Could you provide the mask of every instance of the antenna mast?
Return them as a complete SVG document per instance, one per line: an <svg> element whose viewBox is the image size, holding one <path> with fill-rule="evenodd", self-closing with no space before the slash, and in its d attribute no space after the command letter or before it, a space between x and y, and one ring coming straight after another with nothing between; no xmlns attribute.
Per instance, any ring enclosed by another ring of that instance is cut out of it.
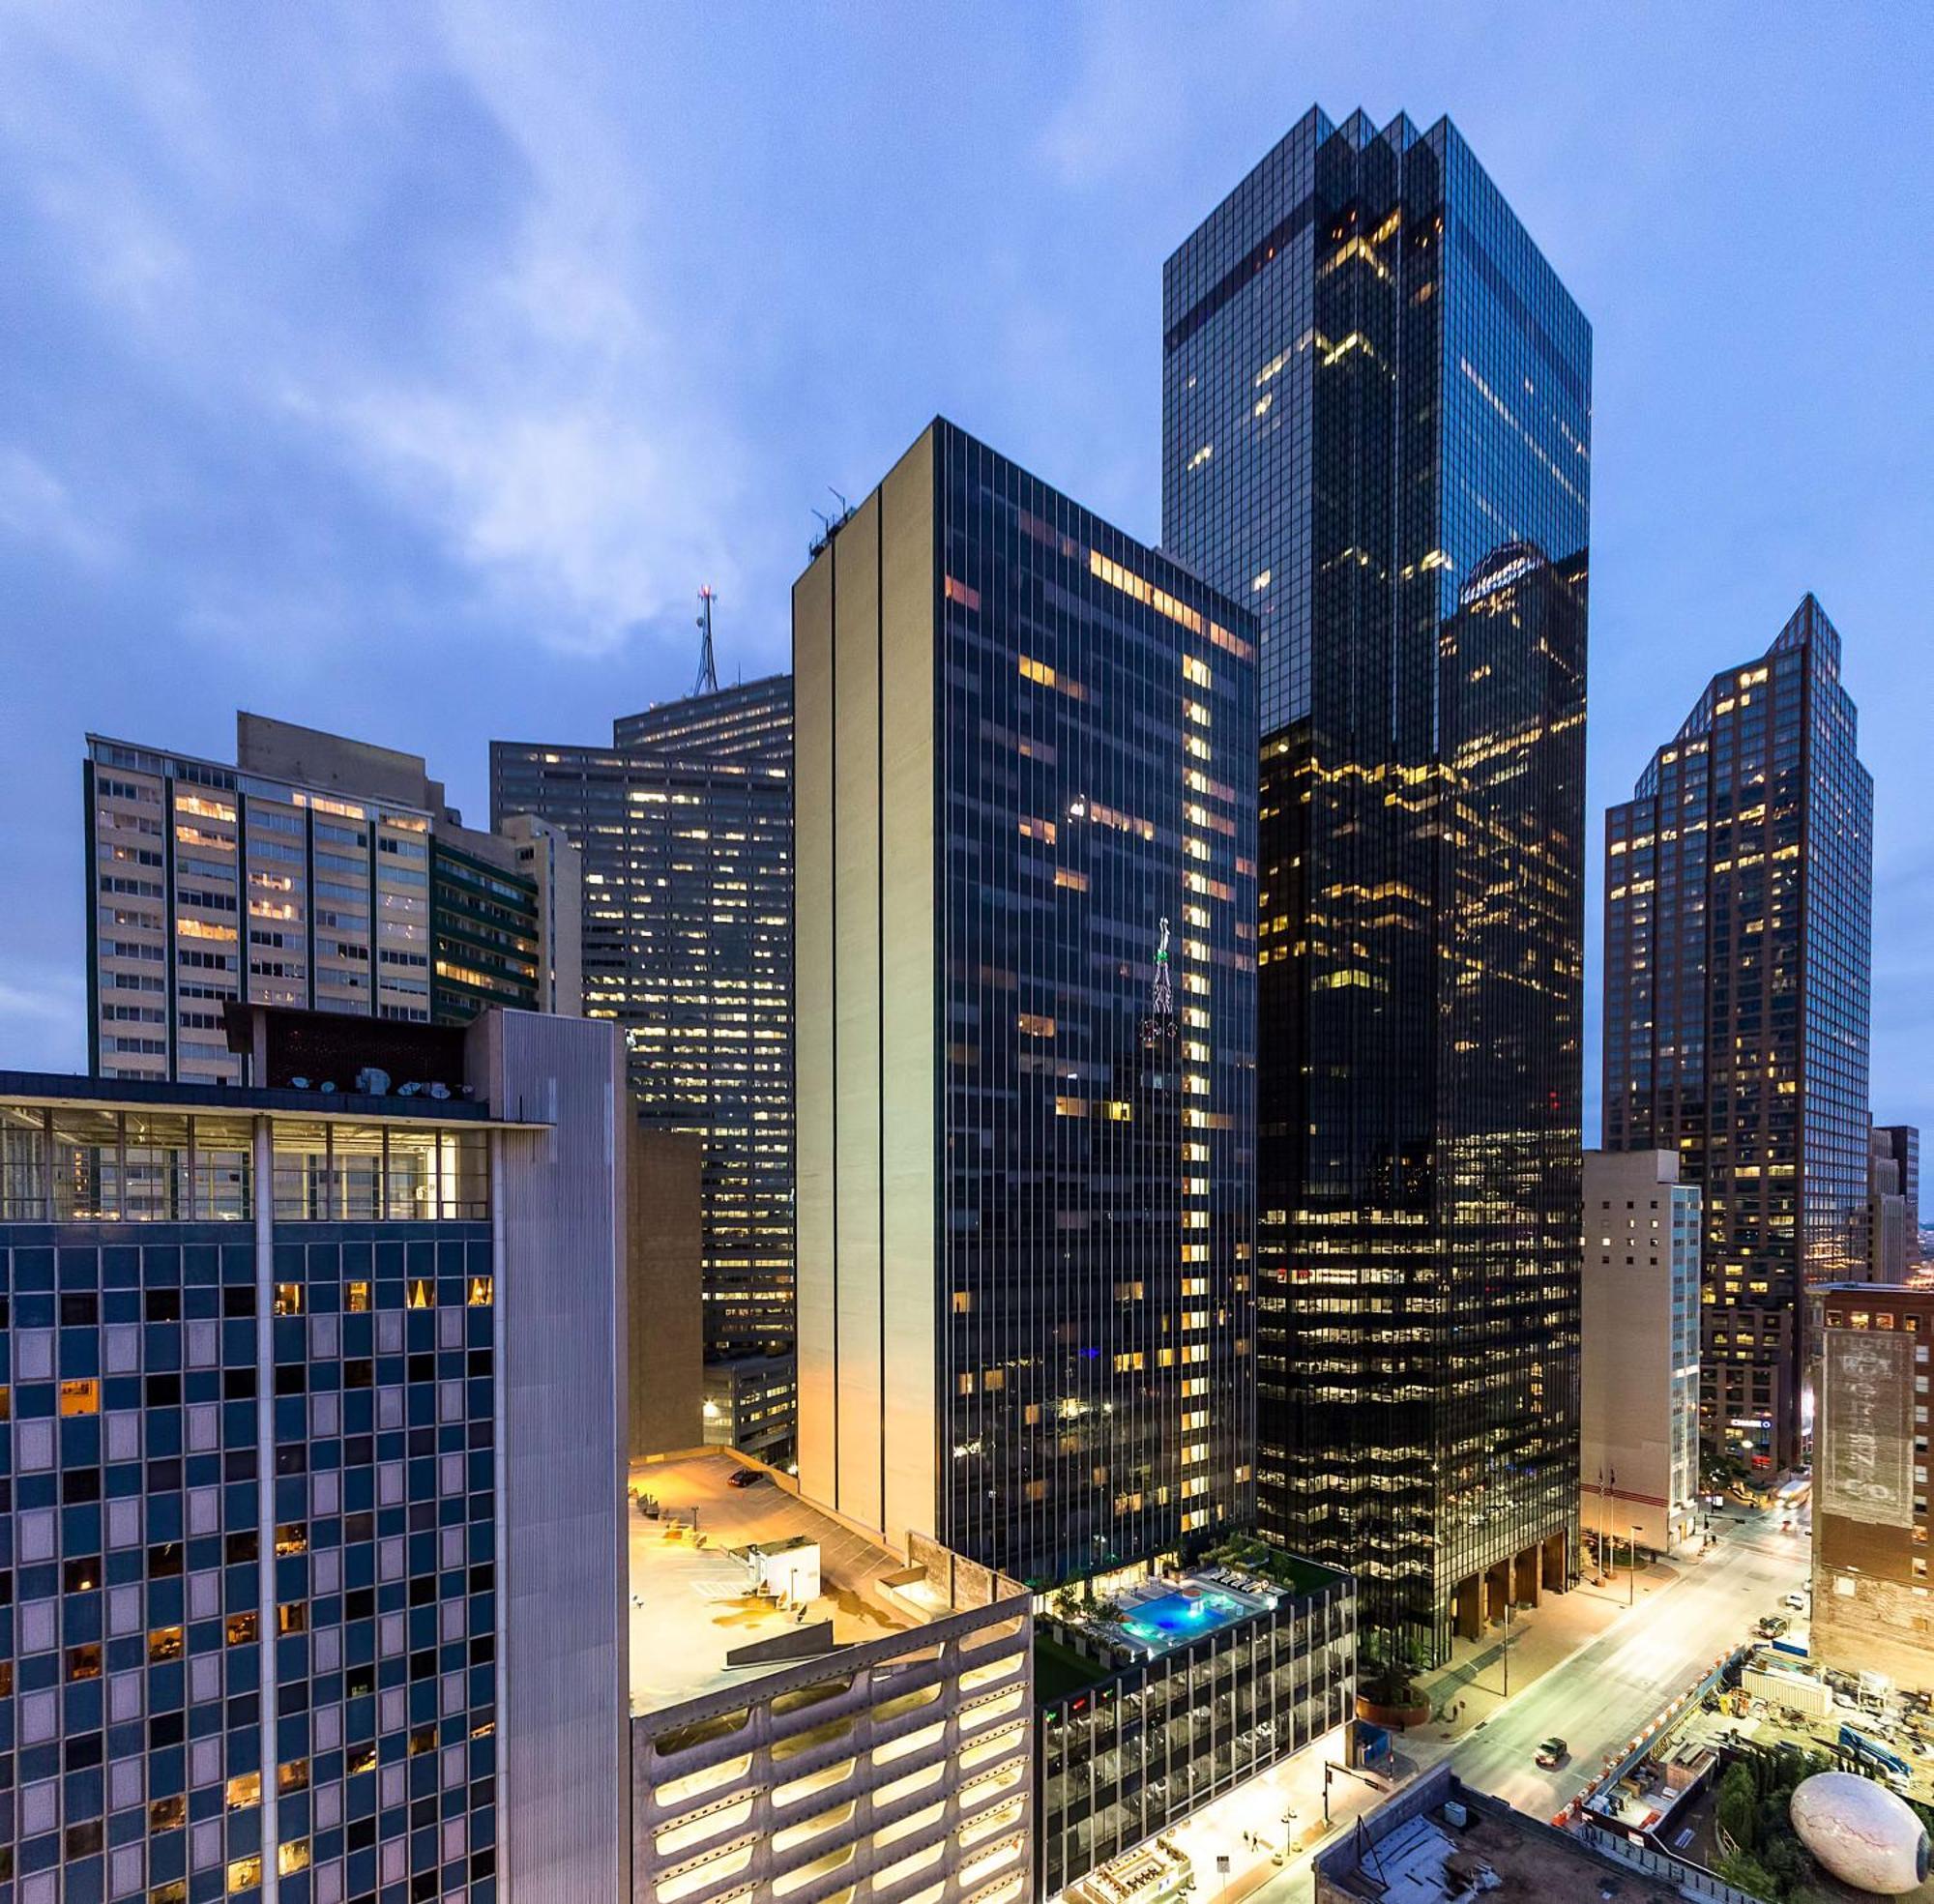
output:
<svg viewBox="0 0 1934 1904"><path fill-rule="evenodd" d="M700 611L695 624L701 632L700 656L697 674L691 692L693 697L719 691L716 668L712 623L712 609L716 595L708 585L698 591Z"/></svg>

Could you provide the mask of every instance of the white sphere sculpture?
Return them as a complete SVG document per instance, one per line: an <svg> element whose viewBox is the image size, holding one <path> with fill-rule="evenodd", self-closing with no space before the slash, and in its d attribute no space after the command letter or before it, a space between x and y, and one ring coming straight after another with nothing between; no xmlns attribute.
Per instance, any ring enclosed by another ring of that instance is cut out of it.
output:
<svg viewBox="0 0 1934 1904"><path fill-rule="evenodd" d="M1925 1881L1929 1870L1929 1836L1913 1810L1893 1792L1867 1778L1840 1771L1810 1775L1794 1790L1790 1803L1790 1819L1802 1843L1829 1872L1849 1885L1890 1897L1911 1891Z"/></svg>

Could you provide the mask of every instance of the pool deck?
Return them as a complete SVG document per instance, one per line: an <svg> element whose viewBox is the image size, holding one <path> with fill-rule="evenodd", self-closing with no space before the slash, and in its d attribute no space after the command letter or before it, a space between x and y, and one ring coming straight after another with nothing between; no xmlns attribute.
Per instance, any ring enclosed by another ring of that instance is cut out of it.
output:
<svg viewBox="0 0 1934 1904"><path fill-rule="evenodd" d="M1231 1626L1265 1611L1284 1596L1278 1591L1259 1592L1246 1585L1238 1586L1205 1569L1193 1569L1178 1574L1155 1576L1116 1596L1115 1602L1124 1616L1120 1633L1153 1656L1199 1636Z"/></svg>

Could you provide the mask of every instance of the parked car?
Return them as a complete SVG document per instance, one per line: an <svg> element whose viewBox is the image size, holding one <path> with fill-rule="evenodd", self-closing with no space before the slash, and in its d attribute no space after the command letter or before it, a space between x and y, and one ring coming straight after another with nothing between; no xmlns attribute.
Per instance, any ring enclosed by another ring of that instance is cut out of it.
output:
<svg viewBox="0 0 1934 1904"><path fill-rule="evenodd" d="M1563 1764L1569 1755L1568 1742L1561 1737L1554 1736L1541 1743L1536 1754L1536 1764L1544 1769L1554 1769Z"/></svg>
<svg viewBox="0 0 1934 1904"><path fill-rule="evenodd" d="M1760 1636L1768 1638L1776 1638L1782 1636L1789 1628L1790 1623L1783 1615L1772 1614L1762 1618L1758 1624L1758 1629Z"/></svg>
<svg viewBox="0 0 1934 1904"><path fill-rule="evenodd" d="M770 1479L763 1470L752 1468L740 1468L729 1477L729 1484L736 1488L744 1488L755 1485Z"/></svg>
<svg viewBox="0 0 1934 1904"><path fill-rule="evenodd" d="M1804 1611L1806 1604L1806 1596L1802 1592L1795 1591L1787 1594L1784 1597L1783 1603L1786 1607L1798 1611Z"/></svg>

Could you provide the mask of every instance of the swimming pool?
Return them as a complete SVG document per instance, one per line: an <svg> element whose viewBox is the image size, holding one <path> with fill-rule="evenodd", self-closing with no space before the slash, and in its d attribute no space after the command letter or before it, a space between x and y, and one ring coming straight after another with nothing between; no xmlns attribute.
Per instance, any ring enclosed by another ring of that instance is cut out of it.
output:
<svg viewBox="0 0 1934 1904"><path fill-rule="evenodd" d="M1233 1624L1252 1609L1233 1596L1209 1590L1192 1596L1178 1591L1139 1601L1128 1610L1123 1626L1128 1634L1145 1646L1159 1648Z"/></svg>

